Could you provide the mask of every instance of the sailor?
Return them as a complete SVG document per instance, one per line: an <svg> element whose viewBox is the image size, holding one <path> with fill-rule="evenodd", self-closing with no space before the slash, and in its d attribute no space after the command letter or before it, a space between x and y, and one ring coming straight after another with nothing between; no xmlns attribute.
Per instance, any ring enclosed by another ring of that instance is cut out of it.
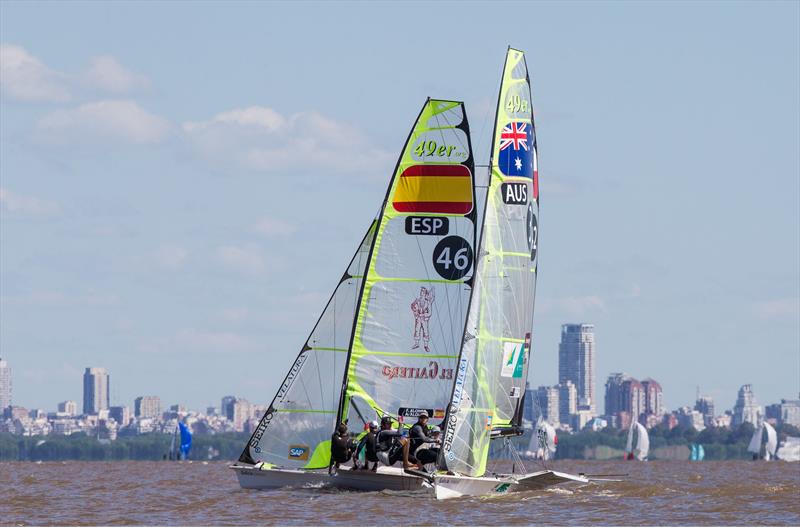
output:
<svg viewBox="0 0 800 527"><path fill-rule="evenodd" d="M368 433L363 436L359 442L354 454L354 461L364 451L364 463L363 470L368 470L371 461L373 464L372 471L376 473L379 460L377 456L377 436L379 432L379 425L377 421L371 421L368 425Z"/></svg>
<svg viewBox="0 0 800 527"><path fill-rule="evenodd" d="M334 467L337 471L340 465L338 464L347 462L350 458L352 452L350 448L350 443L349 439L348 428L345 423L340 423L331 438L331 458Z"/></svg>
<svg viewBox="0 0 800 527"><path fill-rule="evenodd" d="M418 416L418 421L411 428L409 434L410 443L409 450L413 457L416 458L416 453L421 446L425 444L435 443L435 440L429 436L429 429L427 425L429 417L427 410L421 410ZM419 469L423 469L422 464L418 459L414 459Z"/></svg>
<svg viewBox="0 0 800 527"><path fill-rule="evenodd" d="M392 428L392 418L388 416L384 416L381 420L379 433L377 434L376 441L377 458L385 465L390 466L394 465L399 460L403 459L403 469L409 469L409 440L402 436L402 432Z"/></svg>
<svg viewBox="0 0 800 527"><path fill-rule="evenodd" d="M438 457L440 448L439 447L441 431L437 425L429 428L429 439L431 440L422 444L414 451L413 456L418 462L418 466L421 470L424 465L435 463Z"/></svg>

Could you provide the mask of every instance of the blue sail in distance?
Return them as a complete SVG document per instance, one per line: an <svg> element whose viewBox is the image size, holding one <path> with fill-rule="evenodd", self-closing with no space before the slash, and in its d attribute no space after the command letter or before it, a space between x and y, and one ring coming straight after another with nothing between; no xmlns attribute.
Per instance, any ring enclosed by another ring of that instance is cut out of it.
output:
<svg viewBox="0 0 800 527"><path fill-rule="evenodd" d="M179 423L180 437L180 458L185 460L188 456L189 452L191 448L192 440L192 435L189 429L183 422Z"/></svg>

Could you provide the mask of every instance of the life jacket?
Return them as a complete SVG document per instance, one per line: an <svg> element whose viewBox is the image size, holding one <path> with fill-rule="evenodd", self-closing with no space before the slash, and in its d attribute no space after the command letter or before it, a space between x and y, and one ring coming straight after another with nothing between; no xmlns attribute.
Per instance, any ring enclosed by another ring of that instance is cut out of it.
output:
<svg viewBox="0 0 800 527"><path fill-rule="evenodd" d="M337 433L333 433L331 440L331 453L333 461L338 462L345 462L349 460L348 437L346 436L342 436Z"/></svg>

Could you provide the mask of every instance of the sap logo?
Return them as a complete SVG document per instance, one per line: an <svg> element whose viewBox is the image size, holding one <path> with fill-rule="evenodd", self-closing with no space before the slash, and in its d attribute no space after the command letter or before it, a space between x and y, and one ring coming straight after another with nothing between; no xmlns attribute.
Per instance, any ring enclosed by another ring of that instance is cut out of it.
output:
<svg viewBox="0 0 800 527"><path fill-rule="evenodd" d="M445 217L431 217L409 216L405 218L405 233L411 235L430 235L443 236L448 234L449 230L449 220Z"/></svg>
<svg viewBox="0 0 800 527"><path fill-rule="evenodd" d="M501 186L502 197L505 204L524 205L528 203L528 187L527 183L503 183Z"/></svg>
<svg viewBox="0 0 800 527"><path fill-rule="evenodd" d="M289 445L289 453L288 455L289 459L303 460L307 460L309 455L309 447L305 445Z"/></svg>

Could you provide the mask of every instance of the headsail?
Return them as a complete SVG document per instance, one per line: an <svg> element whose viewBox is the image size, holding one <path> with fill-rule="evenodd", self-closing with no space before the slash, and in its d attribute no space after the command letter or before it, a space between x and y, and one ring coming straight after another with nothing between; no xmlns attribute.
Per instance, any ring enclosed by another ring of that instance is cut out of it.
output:
<svg viewBox="0 0 800 527"><path fill-rule="evenodd" d="M354 327L339 414L342 420L358 415L368 420L387 415L413 417L422 409L432 412L432 422L442 418L452 389L456 359L460 348L471 288L475 242L473 162L467 119L462 102L429 99L424 105L404 147L388 189L376 230Z"/></svg>
<svg viewBox="0 0 800 527"><path fill-rule="evenodd" d="M180 459L185 460L188 456L191 449L192 443L192 434L188 426L182 422L178 423L180 435Z"/></svg>
<svg viewBox="0 0 800 527"><path fill-rule="evenodd" d="M776 430L769 423L765 421L763 425L767 433L767 439L765 447L766 459L772 459L775 457L778 445L777 436Z"/></svg>
<svg viewBox="0 0 800 527"><path fill-rule="evenodd" d="M269 407L239 458L241 462L253 464L260 461L292 468L327 468L330 458L330 436L335 427L340 391L357 303L369 251L373 241L375 222L373 222L367 232L315 326Z"/></svg>
<svg viewBox="0 0 800 527"><path fill-rule="evenodd" d="M490 186L487 192L473 293L444 436L440 465L465 475L480 476L485 472L490 440L493 435L516 432L520 425L531 344L537 258L539 198L538 193L538 165L530 84L524 55L520 50L508 49L499 96L492 149Z"/></svg>

